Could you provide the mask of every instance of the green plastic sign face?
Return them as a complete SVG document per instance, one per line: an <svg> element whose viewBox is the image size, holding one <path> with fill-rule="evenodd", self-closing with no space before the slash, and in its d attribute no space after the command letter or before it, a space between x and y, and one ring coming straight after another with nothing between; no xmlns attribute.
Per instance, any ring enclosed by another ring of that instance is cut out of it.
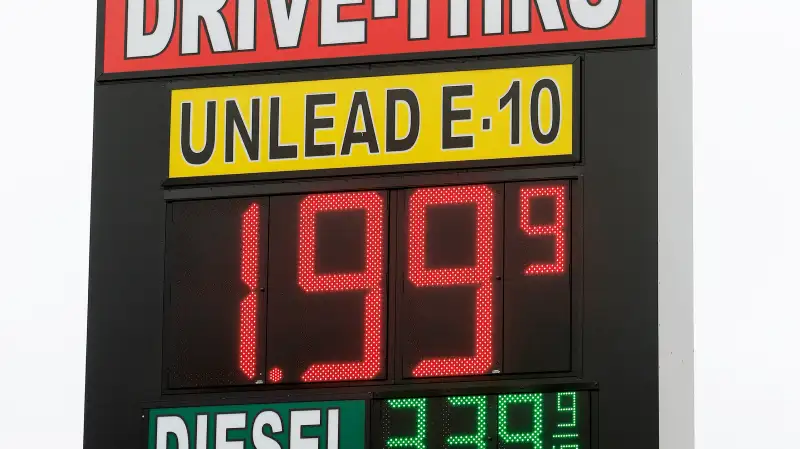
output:
<svg viewBox="0 0 800 449"><path fill-rule="evenodd" d="M365 401L331 401L323 402L236 405L232 406L150 409L148 419L148 449L363 449L365 442Z"/></svg>

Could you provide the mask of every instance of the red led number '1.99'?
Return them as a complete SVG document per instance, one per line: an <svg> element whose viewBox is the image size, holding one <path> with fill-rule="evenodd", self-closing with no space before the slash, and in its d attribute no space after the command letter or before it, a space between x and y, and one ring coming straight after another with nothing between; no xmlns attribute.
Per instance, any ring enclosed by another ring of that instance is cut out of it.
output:
<svg viewBox="0 0 800 449"><path fill-rule="evenodd" d="M171 385L192 386L262 382L276 383L358 381L400 376L406 378L468 376L502 372L528 372L568 370L569 351L559 349L559 360L541 362L542 357L554 357L552 348L541 353L519 348L516 342L534 339L540 344L568 346L569 336L569 190L567 182L451 186L389 192L351 192L272 197L248 201L226 200L187 203L182 213L183 240L173 244L179 279L172 281L171 319L175 323L169 332L176 357ZM231 331L238 336L235 373L227 368L224 295L235 292L237 323ZM219 271L227 257L225 228L231 218L237 223L238 288ZM395 323L399 343L387 346L387 323ZM213 236L214 245L204 248L197 244L199 236ZM396 373L387 362L401 359L403 368ZM237 216L224 215L238 209Z"/></svg>

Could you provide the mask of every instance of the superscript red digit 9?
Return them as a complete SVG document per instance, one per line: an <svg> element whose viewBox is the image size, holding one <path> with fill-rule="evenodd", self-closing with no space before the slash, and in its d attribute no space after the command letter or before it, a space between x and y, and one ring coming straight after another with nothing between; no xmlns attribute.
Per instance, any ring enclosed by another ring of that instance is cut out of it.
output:
<svg viewBox="0 0 800 449"><path fill-rule="evenodd" d="M536 275L557 274L564 273L566 269L566 186L546 186L544 187L529 187L520 189L520 228L529 236L552 236L555 240L555 251L553 263L531 264L524 270L525 274L531 276ZM552 224L542 225L531 225L531 199L539 197L552 197L555 202L555 219Z"/></svg>

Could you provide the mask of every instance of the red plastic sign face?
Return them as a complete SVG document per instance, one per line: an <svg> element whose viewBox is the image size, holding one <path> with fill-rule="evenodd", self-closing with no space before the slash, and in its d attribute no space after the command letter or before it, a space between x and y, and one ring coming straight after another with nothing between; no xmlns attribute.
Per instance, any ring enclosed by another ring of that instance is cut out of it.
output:
<svg viewBox="0 0 800 449"><path fill-rule="evenodd" d="M345 59L375 60L382 56L392 59L431 56L438 52L483 54L535 50L561 44L585 44L647 38L648 0L105 0L103 73L144 72L177 69L206 68L253 65L284 66Z"/></svg>

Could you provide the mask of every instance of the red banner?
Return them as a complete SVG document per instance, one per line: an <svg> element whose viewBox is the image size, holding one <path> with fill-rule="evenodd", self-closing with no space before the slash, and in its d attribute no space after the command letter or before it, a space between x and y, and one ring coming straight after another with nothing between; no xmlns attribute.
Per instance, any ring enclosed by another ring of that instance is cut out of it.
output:
<svg viewBox="0 0 800 449"><path fill-rule="evenodd" d="M378 57L402 59L439 52L469 52L482 54L551 48L555 45L619 41L647 37L648 0L106 0L103 70L106 74L256 64L289 65L295 63L352 58L374 61Z"/></svg>

